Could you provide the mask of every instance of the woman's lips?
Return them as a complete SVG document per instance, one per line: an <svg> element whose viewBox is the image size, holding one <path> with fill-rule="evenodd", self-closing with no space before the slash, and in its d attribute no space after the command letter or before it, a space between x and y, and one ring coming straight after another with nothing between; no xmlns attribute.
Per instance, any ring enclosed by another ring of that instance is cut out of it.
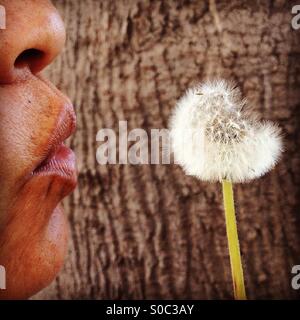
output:
<svg viewBox="0 0 300 320"><path fill-rule="evenodd" d="M40 159L32 173L33 176L46 176L59 177L72 183L72 185L76 185L77 180L76 163L75 153L69 148L64 145L64 141L72 135L76 128L76 118L73 106L71 104L67 104L62 107L60 115L59 114L55 128L49 136L47 146L45 152L46 156Z"/></svg>
<svg viewBox="0 0 300 320"><path fill-rule="evenodd" d="M57 146L39 166L33 171L33 175L46 176L58 176L70 180L76 180L76 166L75 155L73 151L62 143Z"/></svg>

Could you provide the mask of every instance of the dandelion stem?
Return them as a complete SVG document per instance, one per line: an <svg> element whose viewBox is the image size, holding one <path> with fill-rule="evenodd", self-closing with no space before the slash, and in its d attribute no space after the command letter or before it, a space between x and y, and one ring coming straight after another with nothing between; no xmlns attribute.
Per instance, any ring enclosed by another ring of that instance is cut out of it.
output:
<svg viewBox="0 0 300 320"><path fill-rule="evenodd" d="M227 235L229 252L234 293L234 298L237 300L246 300L246 296L242 264L240 250L237 228L236 218L235 214L233 193L232 182L227 180L222 180L222 184L224 204L226 225L226 229Z"/></svg>

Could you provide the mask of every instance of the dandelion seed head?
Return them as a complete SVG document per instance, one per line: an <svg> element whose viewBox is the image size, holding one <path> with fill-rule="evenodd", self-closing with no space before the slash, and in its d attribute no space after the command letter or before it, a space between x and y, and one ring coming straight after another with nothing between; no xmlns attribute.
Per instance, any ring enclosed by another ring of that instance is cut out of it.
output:
<svg viewBox="0 0 300 320"><path fill-rule="evenodd" d="M176 162L182 166L187 174L196 176L200 179L208 181L220 181L227 178L233 182L244 182L258 177L269 171L277 162L282 151L282 140L279 127L269 122L261 122L255 114L245 110L246 101L242 99L240 91L230 83L221 80L203 84L190 89L186 93L178 102L170 122L170 127L172 146Z"/></svg>

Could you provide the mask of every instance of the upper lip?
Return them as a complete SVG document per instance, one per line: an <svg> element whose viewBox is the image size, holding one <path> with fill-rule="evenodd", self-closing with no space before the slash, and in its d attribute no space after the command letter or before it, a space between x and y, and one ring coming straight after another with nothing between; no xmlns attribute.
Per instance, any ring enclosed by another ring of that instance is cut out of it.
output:
<svg viewBox="0 0 300 320"><path fill-rule="evenodd" d="M47 151L46 149L44 155L35 167L34 171L41 166L45 161L53 156L60 145L75 132L76 126L76 117L73 106L70 104L65 104L62 110L58 117L56 126L50 135L47 144Z"/></svg>

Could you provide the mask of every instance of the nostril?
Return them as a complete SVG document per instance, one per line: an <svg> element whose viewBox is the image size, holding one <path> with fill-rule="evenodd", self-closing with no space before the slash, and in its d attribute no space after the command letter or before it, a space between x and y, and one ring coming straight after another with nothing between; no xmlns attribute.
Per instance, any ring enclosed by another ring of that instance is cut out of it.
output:
<svg viewBox="0 0 300 320"><path fill-rule="evenodd" d="M14 64L16 68L21 68L25 66L29 66L30 68L40 61L44 56L44 52L41 51L37 49L28 49L24 51L23 51L16 59Z"/></svg>

